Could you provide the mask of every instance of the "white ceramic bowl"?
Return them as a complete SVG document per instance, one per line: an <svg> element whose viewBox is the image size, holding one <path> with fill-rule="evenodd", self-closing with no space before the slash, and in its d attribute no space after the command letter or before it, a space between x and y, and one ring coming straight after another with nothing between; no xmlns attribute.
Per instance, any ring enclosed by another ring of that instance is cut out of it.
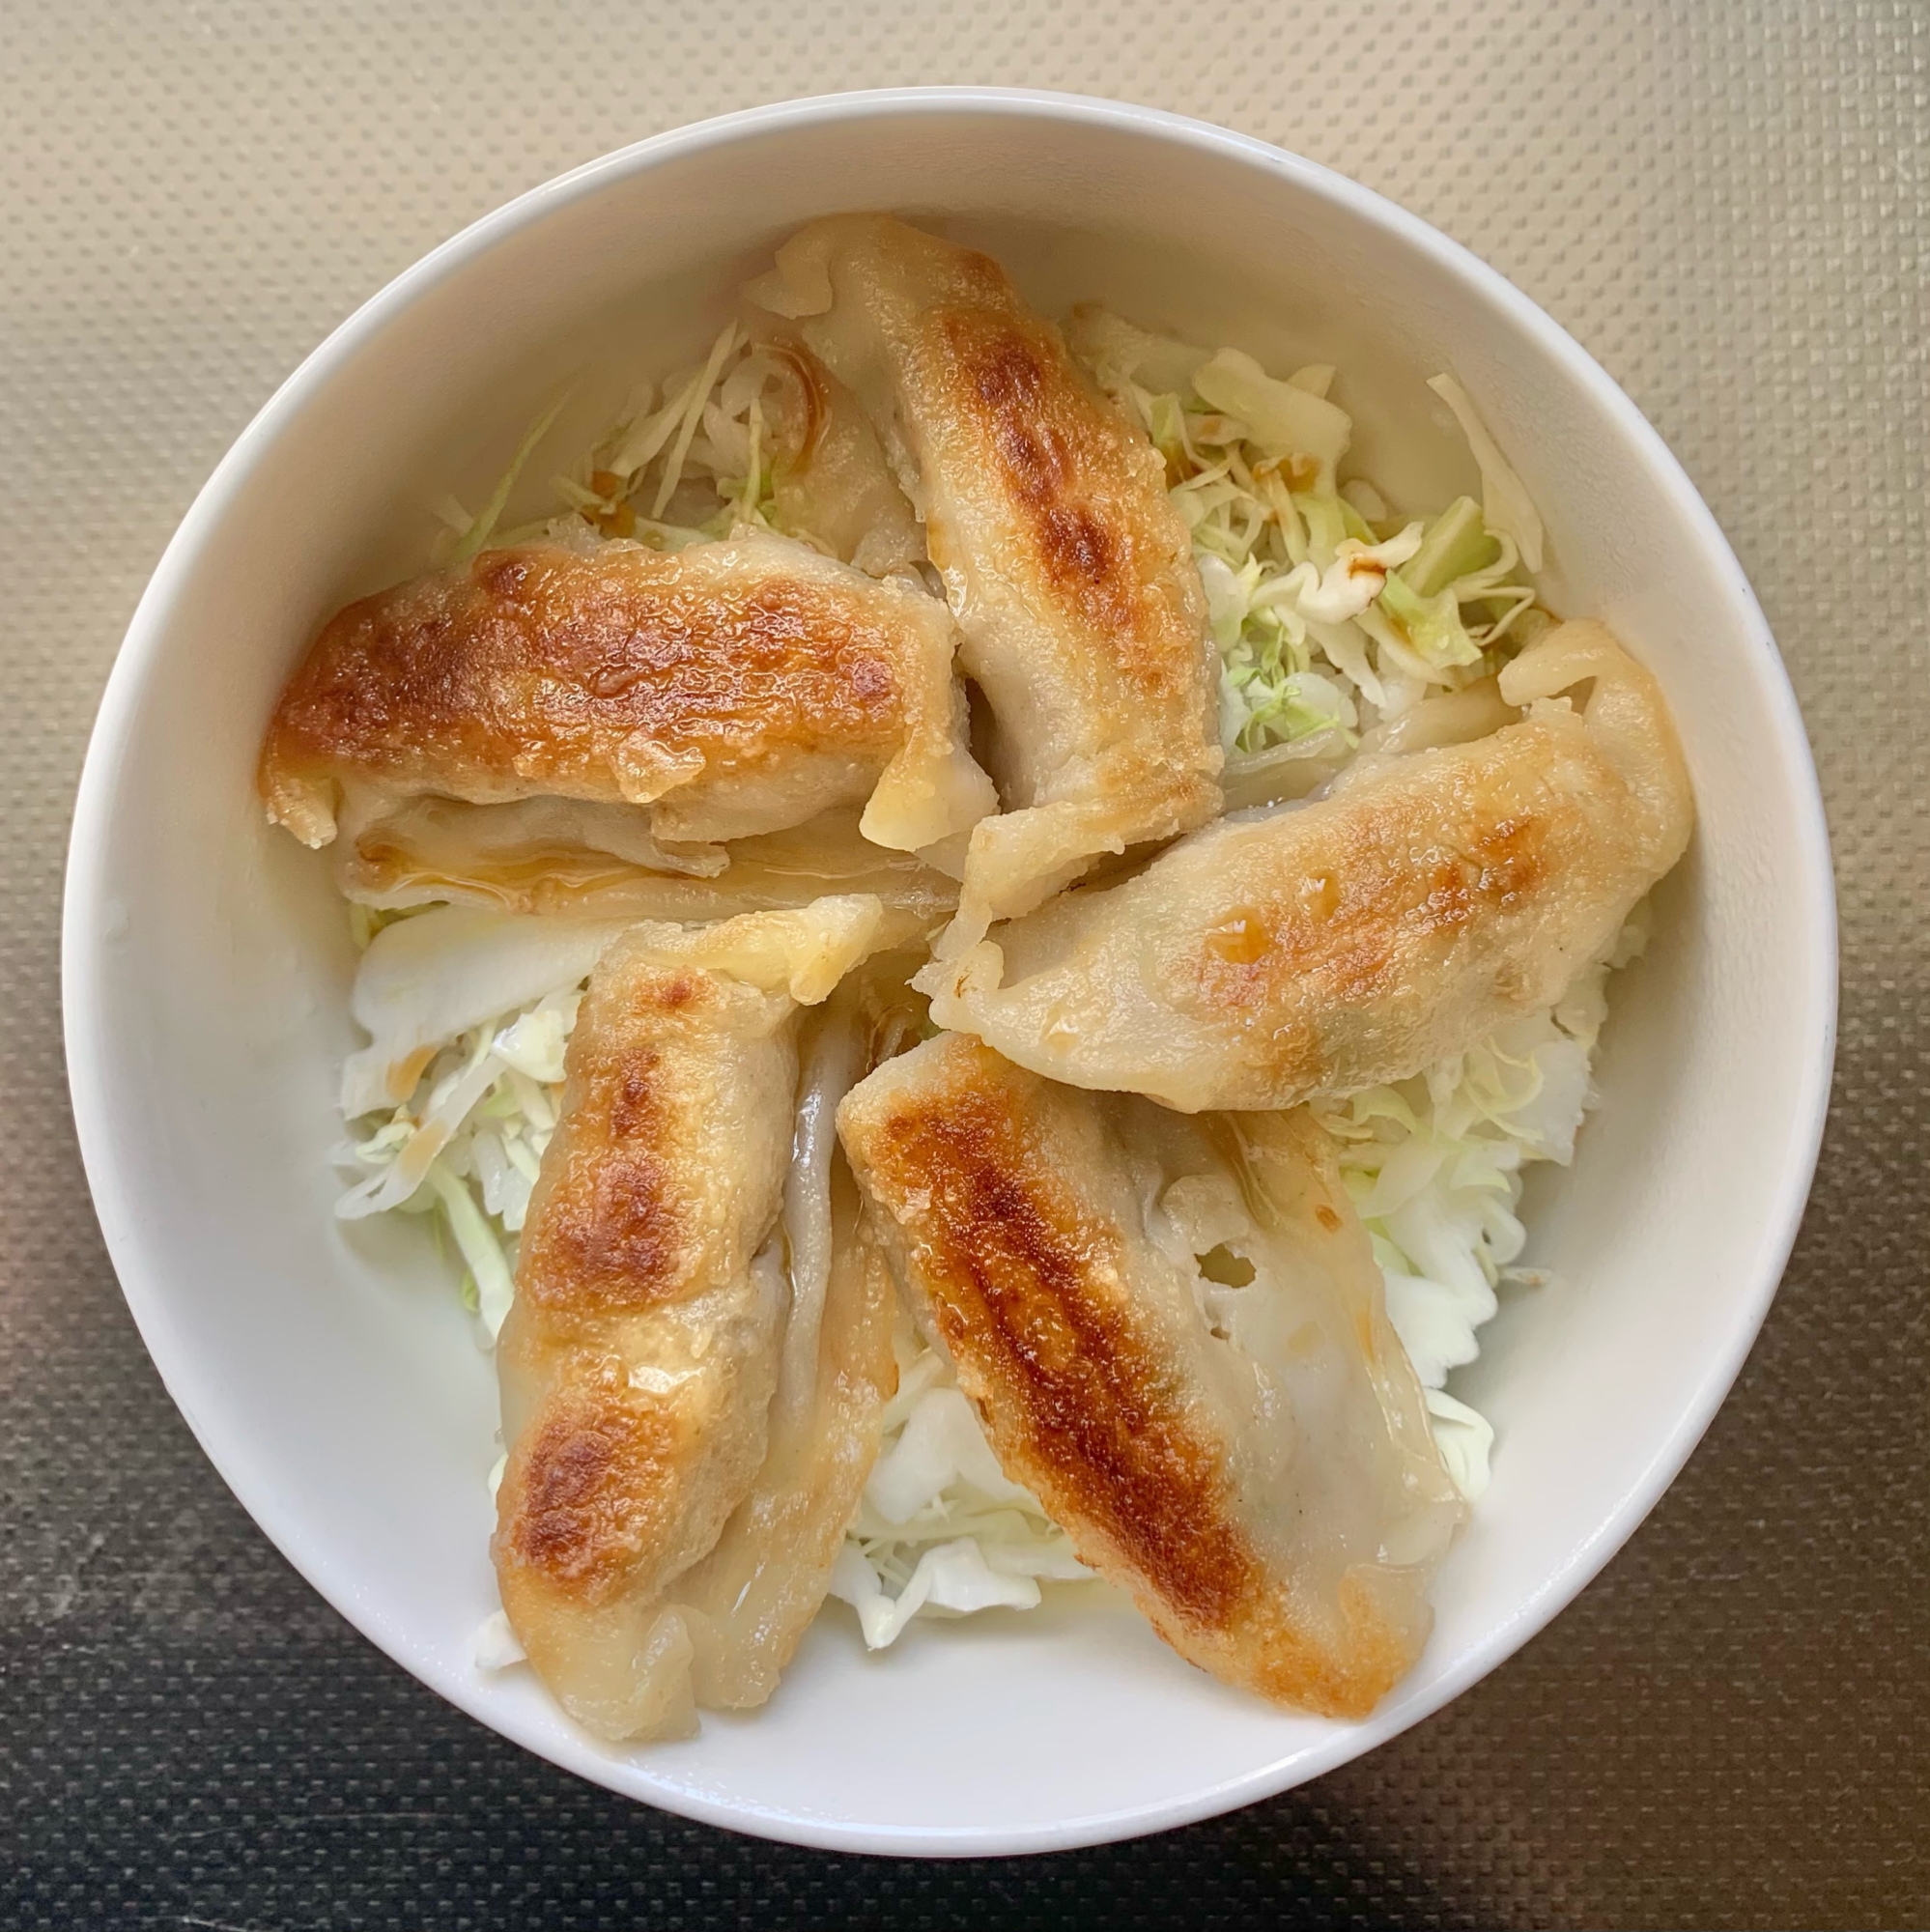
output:
<svg viewBox="0 0 1930 1932"><path fill-rule="evenodd" d="M65 910L65 1001L72 1096L95 1202L130 1307L170 1391L211 1458L262 1527L333 1605L427 1685L508 1737L609 1787L705 1820L826 1847L951 1854L1054 1848L1153 1830L1241 1804L1330 1769L1418 1720L1493 1667L1565 1605L1631 1533L1685 1460L1735 1376L1778 1281L1812 1171L1831 1071L1834 1001L1832 890L1823 816L1799 715L1763 617L1715 522L1640 413L1568 336L1490 270L1409 215L1322 168L1219 129L1113 103L997 91L860 95L752 111L645 142L533 191L440 248L373 299L308 359L237 442L187 515L138 609L102 702L79 795ZM495 1396L491 1367L415 1229L348 1238L332 1218L333 1073L351 1043L346 926L318 861L266 827L251 785L256 745L279 685L322 619L346 598L416 567L438 496L474 491L566 371L585 427L646 360L663 368L707 337L736 283L809 215L880 204L935 220L998 251L1049 311L1087 296L1203 340L1342 365L1365 467L1399 499L1474 481L1424 376L1458 371L1547 516L1556 607L1605 617L1661 678L1685 741L1701 812L1692 855L1661 891L1653 951L1620 979L1579 1163L1531 1196L1532 1255L1559 1278L1503 1312L1465 1385L1498 1427L1493 1484L1437 1579L1438 1627L1418 1667L1367 1723L1339 1724L1279 1714L1180 1663L1129 1612L1053 1609L916 1628L897 1649L869 1659L840 1606L819 1619L773 1703L686 1744L611 1754L570 1727L526 1672L479 1673L471 1636L495 1598L486 1550Z"/></svg>

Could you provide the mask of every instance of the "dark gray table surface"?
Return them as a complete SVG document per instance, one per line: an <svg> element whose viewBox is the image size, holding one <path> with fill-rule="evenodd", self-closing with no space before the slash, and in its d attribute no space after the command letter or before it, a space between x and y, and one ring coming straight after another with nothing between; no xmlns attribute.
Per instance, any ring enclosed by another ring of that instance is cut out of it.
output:
<svg viewBox="0 0 1930 1932"><path fill-rule="evenodd" d="M247 8L162 0L140 9L11 7L0 19L0 1105L6 1153L0 1195L0 1924L234 1927L848 1924L1920 1924L1930 1919L1930 1340L1926 1336L1930 863L1923 738L1930 695L1930 12L1916 4L1268 6L1260 10L771 5ZM99 1244L67 1114L57 1007L58 904L68 809L98 691L140 585L206 471L280 377L356 301L470 216L577 159L706 112L838 86L939 80L1045 84L1151 100L1276 138L1393 194L1492 259L1591 347L1660 425L1728 529L1777 630L1818 750L1840 870L1844 981L1838 1082L1817 1187L1780 1298L1731 1399L1655 1517L1573 1608L1489 1681L1404 1738L1319 1783L1228 1818L1141 1843L1048 1859L948 1865L837 1858L757 1843L639 1809L521 1753L415 1686L321 1604L254 1528L203 1460L146 1360Z"/></svg>

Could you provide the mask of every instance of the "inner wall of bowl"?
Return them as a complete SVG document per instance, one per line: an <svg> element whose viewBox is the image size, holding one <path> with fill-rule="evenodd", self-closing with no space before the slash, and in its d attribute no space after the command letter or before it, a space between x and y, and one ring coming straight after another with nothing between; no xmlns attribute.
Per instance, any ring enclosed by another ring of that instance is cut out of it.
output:
<svg viewBox="0 0 1930 1932"><path fill-rule="evenodd" d="M97 956L99 1065L75 1067L97 1185L133 1303L177 1401L263 1526L365 1631L446 1695L586 1775L697 1814L824 1842L944 1850L1074 1841L1224 1807L1319 1771L1430 1707L1525 1636L1659 1461L1745 1330L1804 1127L1798 1036L1820 998L1804 951L1800 774L1777 771L1779 724L1746 600L1604 402L1517 314L1462 279L1436 244L1379 227L1290 168L1093 119L877 108L715 138L653 166L610 167L417 282L294 394L200 518L203 540L149 619L106 759L107 828L74 933ZM578 1737L522 1671L487 1678L469 1661L473 1626L494 1602L486 1552L493 1375L417 1226L345 1232L331 1219L334 1071L353 1039L344 1001L353 957L323 863L264 827L251 784L256 744L280 682L338 601L419 565L433 503L451 488L475 502L536 409L575 381L568 419L536 467L560 464L634 378L693 355L775 242L816 212L889 204L940 220L1005 256L1044 307L1081 298L1277 362L1335 360L1371 471L1398 503L1474 485L1472 469L1422 382L1438 367L1457 371L1534 492L1550 527L1554 601L1606 618L1664 682L1688 749L1702 815L1691 862L1665 889L1651 955L1618 981L1595 1118L1574 1173L1538 1186L1531 1254L1557 1281L1506 1309L1464 1389L1497 1423L1494 1485L1439 1579L1437 1634L1417 1672L1365 1730L1282 1717L1179 1664L1119 1605L920 1629L893 1654L866 1660L844 1610L821 1618L778 1699L752 1721L709 1719L697 1743L611 1756Z"/></svg>

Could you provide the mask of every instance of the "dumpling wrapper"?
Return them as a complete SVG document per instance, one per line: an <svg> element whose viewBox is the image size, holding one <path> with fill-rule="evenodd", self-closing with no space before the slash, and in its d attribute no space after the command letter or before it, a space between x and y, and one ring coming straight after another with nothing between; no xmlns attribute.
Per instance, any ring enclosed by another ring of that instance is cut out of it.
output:
<svg viewBox="0 0 1930 1932"><path fill-rule="evenodd" d="M769 368L764 396L772 418L772 519L782 530L807 536L875 578L912 569L926 559L922 534L913 508L898 486L874 427L850 389L832 375L793 330L752 305L747 320Z"/></svg>
<svg viewBox="0 0 1930 1932"><path fill-rule="evenodd" d="M766 1702L828 1592L846 1532L877 1456L884 1411L898 1383L893 1333L899 1306L891 1269L872 1229L861 1222L858 1192L836 1138L835 1110L863 1067L871 1040L866 989L854 976L803 1020L800 1046L803 1063L781 1222L790 1288L763 1465L708 1555L669 1586L659 1612L659 1634L671 1653L688 1646L690 1690L697 1705L743 1710Z"/></svg>
<svg viewBox="0 0 1930 1932"><path fill-rule="evenodd" d="M428 796L407 802L338 841L337 882L348 900L382 910L447 903L573 918L710 922L757 911L800 908L822 896L858 893L875 896L903 923L905 939L937 929L956 907L957 882L911 853L881 847L865 838L850 807L822 814L799 827L739 839L718 850L719 866L700 872L667 868L638 840L648 830L636 809L546 798L481 806Z"/></svg>
<svg viewBox="0 0 1930 1932"><path fill-rule="evenodd" d="M283 693L263 746L258 781L270 816L312 846L329 843L345 811L361 823L424 793L483 805L540 796L643 808L659 864L695 872L719 869L724 856L699 849L678 861L661 850L783 830L841 805L862 804L865 837L891 849L915 850L956 838L995 806L992 784L969 755L964 695L951 674L955 631L942 603L902 582L878 582L803 543L762 532L666 554L629 542L584 549L553 542L500 549L351 605L327 624Z"/></svg>
<svg viewBox="0 0 1930 1932"><path fill-rule="evenodd" d="M1205 599L1183 521L1166 498L1163 460L1074 364L1058 331L1031 312L996 262L881 215L847 215L813 223L779 249L776 270L750 287L750 299L791 321L818 359L859 397L914 508L961 631L960 664L982 690L997 726L996 775L1008 810L972 834L957 923L944 945L952 951L981 934L988 922L1026 911L1079 874L1094 857L1201 825L1218 810L1217 660L1207 637Z"/></svg>
<svg viewBox="0 0 1930 1932"><path fill-rule="evenodd" d="M681 1624L695 1702L711 1709L747 1709L766 1702L827 1595L845 1534L877 1456L885 1409L898 1382L892 1339L897 1300L892 1270L872 1230L861 1224L857 1190L840 1153L826 1179L831 1238L821 1300L803 1335L796 1297L786 1320L779 1381L769 1410L768 1452L749 1491L707 1555L669 1586L660 1627Z"/></svg>
<svg viewBox="0 0 1930 1932"><path fill-rule="evenodd" d="M1424 1394L1385 1315L1380 1274L1320 1127L1305 1113L1186 1120L1135 1099L1095 1096L1045 1081L962 1036L942 1036L889 1063L855 1089L839 1111L839 1132L925 1328L950 1357L1007 1476L1036 1493L1087 1565L1127 1589L1167 1643L1219 1679L1292 1707L1341 1718L1364 1716L1413 1663L1432 1625L1427 1584L1465 1510L1429 1432Z"/></svg>
<svg viewBox="0 0 1930 1932"><path fill-rule="evenodd" d="M792 1151L800 1007L821 1001L875 943L883 909L858 895L695 930L642 924L618 937L596 967L567 1053L565 1100L527 1209L512 1306L497 1349L507 1457L493 1549L505 1613L533 1666L571 1717L607 1739L684 1735L695 1725L690 1624L667 1593L715 1551L766 1467L789 1297L778 1224ZM858 1380L874 1375L866 1282L858 1279L823 1324ZM776 1440L785 1469L823 1488L811 1410L793 1405ZM835 1386L820 1415L846 1400Z"/></svg>
<svg viewBox="0 0 1930 1932"><path fill-rule="evenodd" d="M1683 856L1694 815L1686 768L1657 683L1597 623L1564 624L1500 672L1499 697L1526 715L1475 742L1359 760L1319 800L1219 822L1181 840L1123 885L1069 895L920 977L938 1025L975 1034L1019 1064L1074 1086L1144 1094L1180 1110L1274 1108L1411 1076L1518 1017L1555 1004L1584 967L1607 952L1635 902Z"/></svg>

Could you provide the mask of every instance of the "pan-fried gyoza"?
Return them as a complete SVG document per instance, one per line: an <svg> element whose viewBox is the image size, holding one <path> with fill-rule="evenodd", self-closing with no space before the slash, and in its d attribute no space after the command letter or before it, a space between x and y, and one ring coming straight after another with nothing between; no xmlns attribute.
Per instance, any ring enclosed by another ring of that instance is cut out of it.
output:
<svg viewBox="0 0 1930 1932"><path fill-rule="evenodd" d="M539 796L647 808L647 831L659 846L698 845L787 829L839 805L864 803L866 836L882 846L914 851L967 831L991 806L991 788L963 745L965 710L951 674L954 634L944 607L916 587L874 580L792 539L753 533L667 555L640 544L610 543L588 552L550 541L487 552L469 564L350 605L326 627L281 698L263 752L260 781L272 816L311 845L330 841L345 805L358 815L423 794L489 804ZM685 866L721 865L721 856L702 852Z"/></svg>
<svg viewBox="0 0 1930 1932"><path fill-rule="evenodd" d="M868 411L912 502L961 628L961 664L984 693L999 726L998 779L1014 810L979 825L967 861L957 943L1039 902L1093 858L1204 823L1219 807L1214 666L1206 637L1206 606L1181 518L1166 498L1161 455L1103 400L1053 329L1028 309L997 263L884 216L852 216L816 223L787 242L752 298L793 320L807 342Z"/></svg>
<svg viewBox="0 0 1930 1932"><path fill-rule="evenodd" d="M1648 892L1685 851L1693 804L1660 683L1599 623L1556 624L1533 583L1547 533L1490 439L1477 435L1483 493L1403 516L1349 463L1344 378L1155 335L1091 304L1055 328L991 258L880 214L818 220L788 241L697 359L641 385L531 522L499 528L533 436L478 517L453 503L426 573L324 624L267 725L258 782L270 818L328 856L360 952L350 1009L368 1040L342 1068L344 1220L427 1209L496 1356L503 1416L488 1667L525 1658L569 1715L610 1741L648 1743L769 1699L827 1595L850 1603L872 1648L928 1618L1031 1605L1098 1575L1122 1587L1178 1658L1280 1706L1349 1719L1373 1709L1427 1643L1430 1581L1486 1482L1492 1429L1447 1385L1522 1268L1521 1169L1575 1158L1609 971L1641 950ZM1473 402L1446 376L1434 385L1465 427Z"/></svg>
<svg viewBox="0 0 1930 1932"><path fill-rule="evenodd" d="M1216 1676L1290 1705L1329 1715L1363 1716L1410 1664L1428 1632L1427 1582L1464 1509L1430 1435L1422 1391L1385 1318L1380 1278L1323 1131L1301 1112L1193 1123L1046 1082L963 1036L943 1036L888 1064L854 1091L839 1109L839 1130L927 1329L950 1358L1007 1473L1035 1491L1091 1567L1127 1588L1168 1642Z"/></svg>
<svg viewBox="0 0 1930 1932"><path fill-rule="evenodd" d="M1684 852L1692 813L1686 773L1656 684L1597 624L1566 625L1503 669L1499 693L1526 715L1474 743L1358 763L1320 800L1224 820L1174 845L1138 877L1109 890L1068 895L925 976L938 1024L975 1033L1025 1066L1082 1087L1140 1092L1179 1109L1279 1107L1408 1078L1563 996L1575 976L1612 945L1635 903ZM1593 686L1581 707L1561 695Z"/></svg>
<svg viewBox="0 0 1930 1932"><path fill-rule="evenodd" d="M707 1597L694 1574L748 1502L774 1449L777 1478L791 1495L816 1450L811 1424L864 1435L891 1389L888 1340L870 1271L851 1256L827 1321L828 1268L812 1306L787 1276L779 1224L792 1150L800 1009L824 998L875 944L882 913L875 901L854 896L695 929L639 923L601 957L570 1044L561 1115L528 1208L512 1308L497 1344L508 1463L498 1493L496 1567L509 1622L543 1678L576 1719L608 1738L675 1735L694 1727L693 1694L733 1675L730 1598L698 1620ZM817 1539L790 1537L774 1585L792 1592L806 1615L784 1619L792 1643L827 1586L837 1546L820 1521ZM748 1587L779 1535L759 1521L733 1538ZM857 1493L837 1489L835 1444L830 1524L839 1531ZM838 1387L841 1371L857 1379L857 1401ZM796 1332L798 1362L786 1362L787 1327Z"/></svg>

